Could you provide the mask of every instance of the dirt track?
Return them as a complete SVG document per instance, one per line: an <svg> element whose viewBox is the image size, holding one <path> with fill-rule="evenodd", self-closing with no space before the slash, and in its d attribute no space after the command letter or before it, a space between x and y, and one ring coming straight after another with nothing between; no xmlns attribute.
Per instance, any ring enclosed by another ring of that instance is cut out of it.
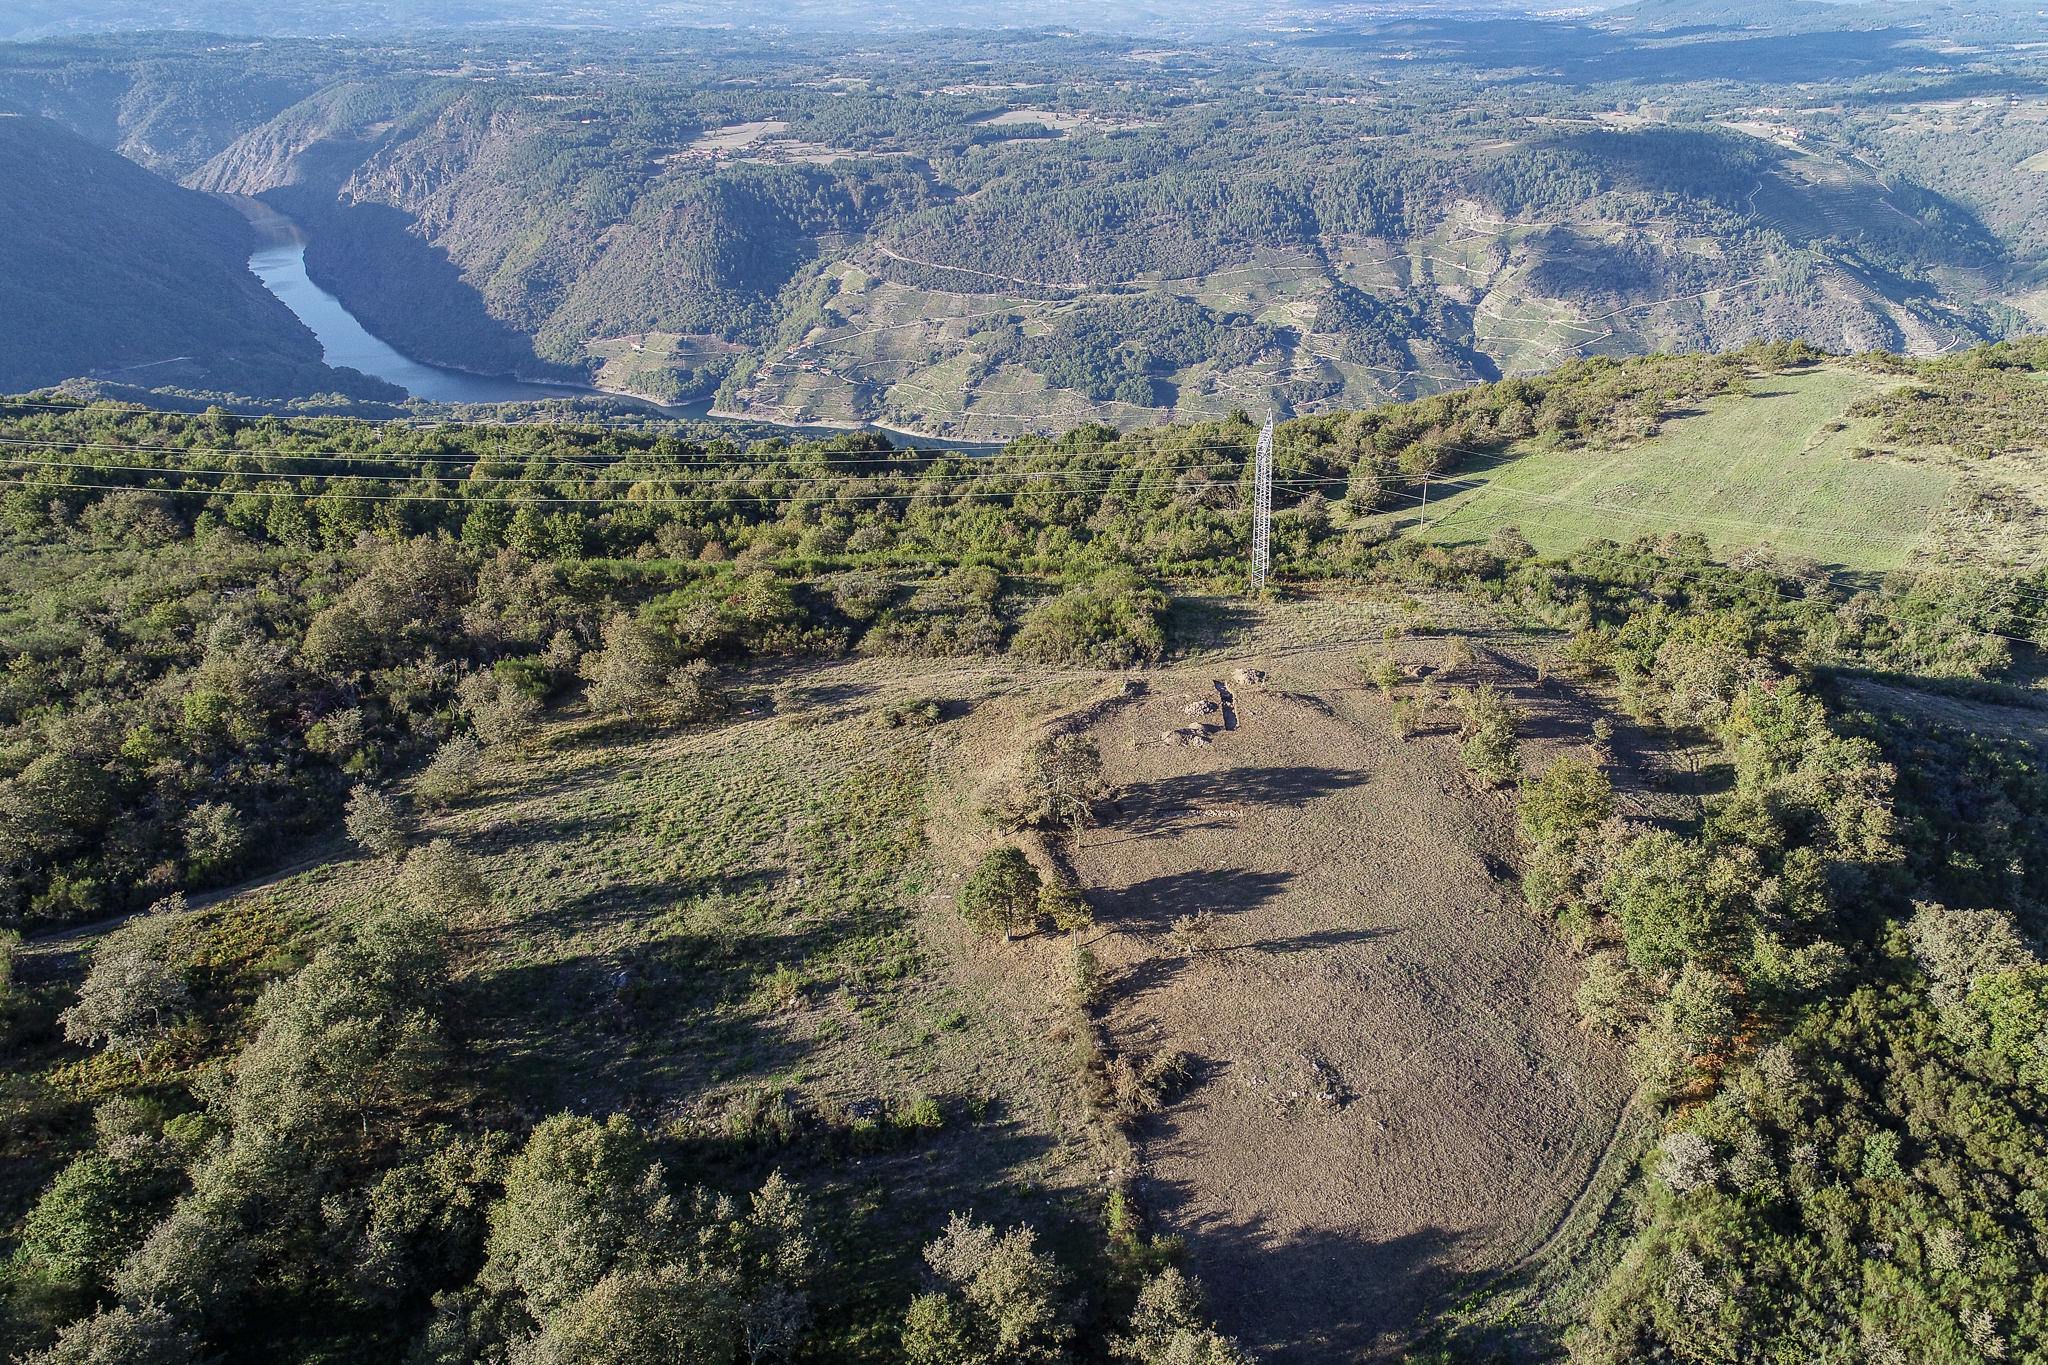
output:
<svg viewBox="0 0 2048 1365"><path fill-rule="evenodd" d="M1118 974L1111 1025L1118 1046L1137 1055L1178 1048L1200 1058L1198 1085L1143 1130L1142 1201L1186 1237L1223 1325L1272 1362L1338 1361L1379 1353L1404 1338L1417 1313L1461 1271L1501 1264L1539 1244L1582 1186L1610 1133L1629 1086L1619 1052L1581 1032L1570 999L1578 971L1500 879L1515 857L1509 799L1473 788L1458 762L1449 720L1405 743L1390 737L1379 693L1359 687L1350 649L1296 653L1276 661L1264 686L1237 686L1222 666L1154 674L1145 697L1112 710L1093 724L1120 801L1072 858L1104 929L1095 949ZM1529 760L1582 738L1591 716L1535 693ZM1177 956L1168 935L1176 917L1208 908L1219 917L1218 952ZM1219 727L1206 747L1167 744L1161 734L1200 721ZM1186 708L1207 699L1221 709L1196 718Z"/></svg>

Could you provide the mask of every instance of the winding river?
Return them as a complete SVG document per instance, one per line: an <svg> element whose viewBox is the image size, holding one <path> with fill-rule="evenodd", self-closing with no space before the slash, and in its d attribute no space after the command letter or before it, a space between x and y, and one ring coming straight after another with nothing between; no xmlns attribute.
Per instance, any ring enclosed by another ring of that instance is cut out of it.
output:
<svg viewBox="0 0 2048 1365"><path fill-rule="evenodd" d="M332 295L311 281L305 270L306 236L297 224L258 199L244 195L219 194L250 221L260 243L249 259L250 270L316 334L328 365L349 367L404 387L413 397L434 402L477 404L555 399L598 394L601 390L566 384L538 383L507 376L483 375L431 365L411 359L371 333ZM811 437L840 435L845 426L795 425L710 416L707 399L691 404L659 408L667 416L723 423L731 421L753 428L776 426ZM941 443L946 450L984 454L1000 450L1003 443L948 441ZM890 432L900 443L905 433Z"/></svg>
<svg viewBox="0 0 2048 1365"><path fill-rule="evenodd" d="M313 331L323 347L327 365L353 368L403 387L414 397L436 402L487 403L569 397L596 391L569 385L533 383L510 377L480 375L429 365L411 359L367 331L334 296L312 282L305 271L305 238L297 225L258 200L243 196L224 196L249 218L260 244L249 260L250 270Z"/></svg>

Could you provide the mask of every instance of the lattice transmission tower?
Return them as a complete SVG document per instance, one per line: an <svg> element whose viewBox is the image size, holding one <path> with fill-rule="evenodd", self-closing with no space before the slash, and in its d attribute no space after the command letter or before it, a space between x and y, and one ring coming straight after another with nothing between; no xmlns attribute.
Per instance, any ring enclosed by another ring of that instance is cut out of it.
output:
<svg viewBox="0 0 2048 1365"><path fill-rule="evenodd" d="M1260 593L1266 584L1270 569L1270 545L1274 424L1270 414L1256 446L1252 556L1252 584L1254 595Z"/></svg>

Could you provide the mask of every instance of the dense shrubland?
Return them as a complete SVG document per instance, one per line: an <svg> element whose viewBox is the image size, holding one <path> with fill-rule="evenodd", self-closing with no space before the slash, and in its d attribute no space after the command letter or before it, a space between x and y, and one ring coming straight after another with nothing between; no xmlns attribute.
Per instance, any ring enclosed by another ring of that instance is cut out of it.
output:
<svg viewBox="0 0 2048 1365"><path fill-rule="evenodd" d="M1871 706L1839 665L1848 605L1755 591L1754 575L1706 563L1701 546L1641 544L1577 562L1587 593L1565 666L1612 682L1638 721L1709 754L1697 820L1673 827L1617 817L1599 736L1586 759L1565 757L1522 784L1526 898L1583 957L1578 1002L1588 1025L1630 1039L1642 1099L1668 1116L1624 1254L1565 1334L1576 1360L1843 1358L1889 1361L2033 1358L2048 1337L2038 1289L2048 1271L2048 1171L2038 1158L2048 1136L2048 1014L2038 947L2048 926L2033 880L2048 803L2038 747ZM1953 630L1916 601L1982 598L1989 575L1887 593L1885 666L1940 677L1996 672L2012 641ZM1519 1330L1476 1313L1440 1336L1448 1358L1480 1357ZM1557 567L1532 563L1506 579L1526 604L1542 604Z"/></svg>

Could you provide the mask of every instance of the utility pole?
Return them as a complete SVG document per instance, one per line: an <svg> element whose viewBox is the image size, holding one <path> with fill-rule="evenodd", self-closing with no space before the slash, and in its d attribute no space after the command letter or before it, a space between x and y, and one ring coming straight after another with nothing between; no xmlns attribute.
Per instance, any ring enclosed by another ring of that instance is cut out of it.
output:
<svg viewBox="0 0 2048 1365"><path fill-rule="evenodd" d="M1252 587L1255 596L1263 591L1270 571L1270 544L1272 465L1274 423L1271 414L1259 437L1256 449L1252 554Z"/></svg>

